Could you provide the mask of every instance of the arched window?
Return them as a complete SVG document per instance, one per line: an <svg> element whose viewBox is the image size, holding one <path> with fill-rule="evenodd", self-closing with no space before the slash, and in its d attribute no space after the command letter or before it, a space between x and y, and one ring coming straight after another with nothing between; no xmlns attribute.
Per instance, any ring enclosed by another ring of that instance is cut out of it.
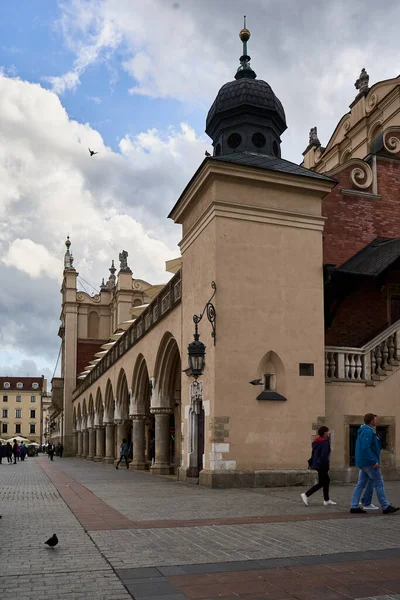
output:
<svg viewBox="0 0 400 600"><path fill-rule="evenodd" d="M133 303L133 307L140 306L142 303L143 302L139 299L135 299Z"/></svg>
<svg viewBox="0 0 400 600"><path fill-rule="evenodd" d="M22 389L23 387L23 383L21 382L17 382L16 386L18 389Z"/></svg>
<svg viewBox="0 0 400 600"><path fill-rule="evenodd" d="M97 312L93 311L92 310L89 314L88 319L88 337L91 339L98 339L99 337L99 316Z"/></svg>
<svg viewBox="0 0 400 600"><path fill-rule="evenodd" d="M8 382L4 382L3 386L5 389L9 389L10 387L10 383Z"/></svg>

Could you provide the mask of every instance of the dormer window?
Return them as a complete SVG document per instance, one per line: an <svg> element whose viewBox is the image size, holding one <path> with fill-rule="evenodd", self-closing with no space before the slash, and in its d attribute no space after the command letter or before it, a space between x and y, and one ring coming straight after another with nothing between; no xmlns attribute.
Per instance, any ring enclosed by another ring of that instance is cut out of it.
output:
<svg viewBox="0 0 400 600"><path fill-rule="evenodd" d="M17 382L16 386L18 390L19 389L22 389L23 387L23 383L21 382Z"/></svg>
<svg viewBox="0 0 400 600"><path fill-rule="evenodd" d="M8 382L4 382L3 386L5 389L9 389L10 387L10 383Z"/></svg>
<svg viewBox="0 0 400 600"><path fill-rule="evenodd" d="M35 390L39 388L39 384L35 382L35 383L32 384L32 389L36 389Z"/></svg>

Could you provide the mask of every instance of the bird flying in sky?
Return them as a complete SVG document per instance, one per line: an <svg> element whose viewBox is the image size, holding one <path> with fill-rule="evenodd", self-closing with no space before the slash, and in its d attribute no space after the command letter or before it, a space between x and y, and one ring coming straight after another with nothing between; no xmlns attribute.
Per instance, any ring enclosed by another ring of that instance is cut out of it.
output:
<svg viewBox="0 0 400 600"><path fill-rule="evenodd" d="M88 149L91 157L96 154L97 154L99 153L92 150L89 148Z"/></svg>

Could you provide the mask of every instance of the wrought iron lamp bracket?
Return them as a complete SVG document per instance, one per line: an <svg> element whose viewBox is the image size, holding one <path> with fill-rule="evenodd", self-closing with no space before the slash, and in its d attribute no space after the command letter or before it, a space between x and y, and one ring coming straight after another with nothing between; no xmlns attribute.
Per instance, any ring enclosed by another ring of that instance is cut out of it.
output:
<svg viewBox="0 0 400 600"><path fill-rule="evenodd" d="M210 299L209 299L200 315L193 315L193 321L195 325L195 336L198 336L198 324L202 319L205 313L207 316L207 318L211 325L212 329L211 336L213 338L214 346L216 343L216 313L215 308L212 302L216 292L216 285L214 281L211 282L211 287L214 291Z"/></svg>

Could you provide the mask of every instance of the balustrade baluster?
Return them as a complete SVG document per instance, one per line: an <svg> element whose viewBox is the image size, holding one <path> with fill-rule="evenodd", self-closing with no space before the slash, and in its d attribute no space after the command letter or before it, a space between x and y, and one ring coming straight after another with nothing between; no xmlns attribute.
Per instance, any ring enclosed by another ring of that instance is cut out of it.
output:
<svg viewBox="0 0 400 600"><path fill-rule="evenodd" d="M388 360L388 364L392 365L394 360L395 345L394 344L394 335L392 335L389 337L388 344L388 349L389 355Z"/></svg>
<svg viewBox="0 0 400 600"><path fill-rule="evenodd" d="M362 363L361 356L359 355L355 355L355 377L358 381L359 380L361 379L362 369Z"/></svg>
<svg viewBox="0 0 400 600"><path fill-rule="evenodd" d="M345 353L345 379L349 379L350 377L350 355L349 353Z"/></svg>
<svg viewBox="0 0 400 600"><path fill-rule="evenodd" d="M355 363L354 354L350 354L350 372L349 377L350 379L354 379L355 377Z"/></svg>
<svg viewBox="0 0 400 600"><path fill-rule="evenodd" d="M376 362L375 349L372 349L370 353L371 359L371 376L375 375L376 373Z"/></svg>
<svg viewBox="0 0 400 600"><path fill-rule="evenodd" d="M330 353L330 378L332 378L332 379L336 378L336 366L335 355L332 351L332 353Z"/></svg>
<svg viewBox="0 0 400 600"><path fill-rule="evenodd" d="M326 378L330 378L329 367L330 363L329 362L329 354L331 353L325 352L325 376Z"/></svg>
<svg viewBox="0 0 400 600"><path fill-rule="evenodd" d="M376 372L378 375L382 373L382 359L381 344L379 344L376 348Z"/></svg>
<svg viewBox="0 0 400 600"><path fill-rule="evenodd" d="M389 353L388 349L387 340L385 340L382 344L382 369L385 370L388 365L388 359Z"/></svg>

